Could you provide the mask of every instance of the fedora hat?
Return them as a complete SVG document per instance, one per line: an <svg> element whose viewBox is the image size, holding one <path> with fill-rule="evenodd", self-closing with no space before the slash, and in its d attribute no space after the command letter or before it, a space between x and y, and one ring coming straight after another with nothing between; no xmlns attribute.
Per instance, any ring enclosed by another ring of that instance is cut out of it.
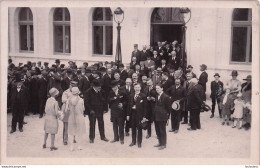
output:
<svg viewBox="0 0 260 168"><path fill-rule="evenodd" d="M178 101L174 101L172 104L172 106L171 106L173 110L177 110L176 111L180 109L180 105Z"/></svg>
<svg viewBox="0 0 260 168"><path fill-rule="evenodd" d="M245 80L244 78L243 80L250 81L252 80L252 76L250 75L248 75Z"/></svg>
<svg viewBox="0 0 260 168"><path fill-rule="evenodd" d="M59 93L59 91L55 88L51 88L49 91L49 93L52 97L58 95Z"/></svg>
<svg viewBox="0 0 260 168"><path fill-rule="evenodd" d="M78 92L80 92L78 87L72 87L71 91L73 95L76 95L80 93Z"/></svg>
<svg viewBox="0 0 260 168"><path fill-rule="evenodd" d="M231 74L231 76L238 76L238 72L235 70L233 70Z"/></svg>

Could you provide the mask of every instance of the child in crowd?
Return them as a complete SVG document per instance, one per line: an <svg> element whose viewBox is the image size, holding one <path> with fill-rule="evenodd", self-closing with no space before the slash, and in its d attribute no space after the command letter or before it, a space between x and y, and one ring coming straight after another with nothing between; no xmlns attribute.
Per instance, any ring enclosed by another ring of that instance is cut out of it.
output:
<svg viewBox="0 0 260 168"><path fill-rule="evenodd" d="M59 93L59 91L55 88L51 88L49 91L49 93L51 97L49 98L48 99L46 103L45 110L46 115L45 118L44 131L45 129L44 141L43 148L46 148L46 143L48 136L48 134L51 134L51 145L50 149L51 151L59 149L54 146L55 134L57 134L58 130L58 123L57 116L59 108L58 103L55 98L56 98Z"/></svg>
<svg viewBox="0 0 260 168"><path fill-rule="evenodd" d="M226 93L221 96L221 105L220 105L223 118L222 126L223 125L225 125L225 122L229 127L229 120L231 113L232 108L233 110L234 104L234 99L233 94L230 94L230 90L228 87L225 92Z"/></svg>
<svg viewBox="0 0 260 168"><path fill-rule="evenodd" d="M242 93L238 93L237 95L237 99L234 100L234 114L233 112L234 123L232 128L235 128L238 123L239 127L237 128L241 129L242 127L243 110L246 106L246 104L245 104L243 99L242 98Z"/></svg>

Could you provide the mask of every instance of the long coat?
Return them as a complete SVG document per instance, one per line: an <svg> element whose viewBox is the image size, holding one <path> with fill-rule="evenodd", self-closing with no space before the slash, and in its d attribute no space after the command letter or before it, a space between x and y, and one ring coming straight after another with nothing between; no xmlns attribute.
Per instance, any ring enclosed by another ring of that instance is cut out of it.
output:
<svg viewBox="0 0 260 168"><path fill-rule="evenodd" d="M29 103L28 101L30 97L28 90L26 87L22 86L21 90L20 91L20 105L18 108L16 98L18 93L17 88L18 87L13 87L11 93L11 107L13 110L13 114L17 113L15 112L17 111L21 111L16 109L20 108L23 112L24 111L28 109L28 103ZM22 116L25 114L18 114Z"/></svg>
<svg viewBox="0 0 260 168"><path fill-rule="evenodd" d="M201 85L198 84L196 85L192 87L191 86L187 94L187 106L188 110L196 109L200 109L203 102L203 89Z"/></svg>
<svg viewBox="0 0 260 168"><path fill-rule="evenodd" d="M159 101L157 95L156 100L154 110L155 121L167 121L169 118L171 107L170 98L167 94L163 93L162 92L162 96L161 94Z"/></svg>
<svg viewBox="0 0 260 168"><path fill-rule="evenodd" d="M108 107L106 99L106 95L104 91L102 89L101 91L97 93L93 88L92 86L90 89L88 89L84 95L85 113L85 114L89 115L92 110L95 112L95 116L99 117L103 116L104 111L107 111L108 109Z"/></svg>

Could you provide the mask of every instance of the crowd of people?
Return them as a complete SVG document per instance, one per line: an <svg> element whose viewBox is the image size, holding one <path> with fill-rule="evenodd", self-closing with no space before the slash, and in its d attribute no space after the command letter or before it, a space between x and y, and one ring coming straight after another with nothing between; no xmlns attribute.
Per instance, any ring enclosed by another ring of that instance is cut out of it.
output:
<svg viewBox="0 0 260 168"><path fill-rule="evenodd" d="M108 142L110 140L106 139L103 115L109 111L114 133L114 138L111 143L119 142L124 145L124 137L130 135L130 128L131 130L132 142L129 146L137 145L140 149L142 145L143 130L147 130L146 139L150 138L152 134L152 123L154 123L156 133L158 140L158 144L154 146L161 150L165 149L167 143L166 128L169 118L171 122L171 128L168 132L178 133L180 124L190 124L189 131L193 131L201 128L200 119L200 113L211 109L212 114L209 118L213 118L216 104L217 104L220 118L223 118L222 125L228 124L233 121L233 127L242 128L242 122L245 129L249 129L251 121L251 75L247 76L246 82L242 84L237 78L238 74L236 70L232 71L232 78L224 84L220 79L220 74L214 73L215 80L211 82L211 92L212 106L210 109L206 104L206 86L208 81L207 66L204 64L200 65L200 69L201 73L198 77L193 71L193 67L189 65L184 69L180 52L180 45L175 41L172 43L158 42L158 47L149 47L143 46L142 51L138 50L138 45L134 44L134 50L132 53L130 65L119 64L114 62L99 62L90 66L86 61L79 67L74 61L69 61L67 66L56 59L54 64L49 67L49 63L44 61L44 66L39 62L28 62L24 65L21 63L17 66L12 63L12 59L9 59L8 74L8 111L12 111L12 127L10 133L15 133L18 122L19 131L23 133L24 116L31 113L45 119L44 129L45 131L43 148L46 148L46 142L49 134L51 134L51 150L57 150L54 144L55 134L58 134L58 120L60 119L63 123L63 144L67 146L70 142L70 150L74 150L76 144L78 144L78 149L81 150L82 138L82 134L86 132L84 117L88 116L89 120L89 142L94 144L95 136L95 126L97 121L101 140Z"/></svg>

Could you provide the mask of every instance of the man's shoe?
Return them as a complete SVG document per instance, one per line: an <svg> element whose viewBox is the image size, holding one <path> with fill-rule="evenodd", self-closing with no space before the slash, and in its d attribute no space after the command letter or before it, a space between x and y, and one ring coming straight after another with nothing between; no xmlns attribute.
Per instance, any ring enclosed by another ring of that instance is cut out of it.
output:
<svg viewBox="0 0 260 168"><path fill-rule="evenodd" d="M153 146L155 147L160 147L162 145L158 144L156 145Z"/></svg>
<svg viewBox="0 0 260 168"><path fill-rule="evenodd" d="M196 129L188 128L187 129L187 130L192 131L194 131Z"/></svg>
<svg viewBox="0 0 260 168"><path fill-rule="evenodd" d="M55 147L50 147L50 149L51 151L59 149Z"/></svg>
<svg viewBox="0 0 260 168"><path fill-rule="evenodd" d="M129 136L129 133L127 132L126 131L125 136Z"/></svg>
<svg viewBox="0 0 260 168"><path fill-rule="evenodd" d="M67 142L63 142L64 145L67 145Z"/></svg>
<svg viewBox="0 0 260 168"><path fill-rule="evenodd" d="M213 118L214 116L214 114L211 114L210 118Z"/></svg>
<svg viewBox="0 0 260 168"><path fill-rule="evenodd" d="M178 130L175 130L174 133L177 134L178 132Z"/></svg>
<svg viewBox="0 0 260 168"><path fill-rule="evenodd" d="M187 124L187 122L183 122L180 124Z"/></svg>
<svg viewBox="0 0 260 168"><path fill-rule="evenodd" d="M22 127L21 129L19 129L20 132L24 132L23 131Z"/></svg>
<svg viewBox="0 0 260 168"><path fill-rule="evenodd" d="M124 144L124 141L120 141L121 144Z"/></svg>
<svg viewBox="0 0 260 168"><path fill-rule="evenodd" d="M44 115L40 115L39 118L41 119L43 116Z"/></svg>
<svg viewBox="0 0 260 168"><path fill-rule="evenodd" d="M162 147L161 145L158 149L158 150L162 150L166 148L166 146L164 144Z"/></svg>
<svg viewBox="0 0 260 168"><path fill-rule="evenodd" d="M172 129L170 130L168 131L170 132L174 132L176 131Z"/></svg>
<svg viewBox="0 0 260 168"><path fill-rule="evenodd" d="M138 148L141 148L141 144L138 144Z"/></svg>
<svg viewBox="0 0 260 168"><path fill-rule="evenodd" d="M113 140L109 142L114 143L120 140Z"/></svg>
<svg viewBox="0 0 260 168"><path fill-rule="evenodd" d="M11 134L17 131L14 130L11 130L10 133Z"/></svg>
<svg viewBox="0 0 260 168"><path fill-rule="evenodd" d="M43 149L47 148L46 147L46 144L43 144Z"/></svg>
<svg viewBox="0 0 260 168"><path fill-rule="evenodd" d="M23 121L23 125L27 124L28 123Z"/></svg>
<svg viewBox="0 0 260 168"><path fill-rule="evenodd" d="M94 140L91 140L88 142L93 143L94 143Z"/></svg>
<svg viewBox="0 0 260 168"><path fill-rule="evenodd" d="M146 139L148 139L152 136L150 135L148 135L147 134Z"/></svg>
<svg viewBox="0 0 260 168"><path fill-rule="evenodd" d="M100 139L104 141L106 142L110 141L105 137L105 138Z"/></svg>
<svg viewBox="0 0 260 168"><path fill-rule="evenodd" d="M129 146L131 147L135 145L136 145L136 144L132 142Z"/></svg>

